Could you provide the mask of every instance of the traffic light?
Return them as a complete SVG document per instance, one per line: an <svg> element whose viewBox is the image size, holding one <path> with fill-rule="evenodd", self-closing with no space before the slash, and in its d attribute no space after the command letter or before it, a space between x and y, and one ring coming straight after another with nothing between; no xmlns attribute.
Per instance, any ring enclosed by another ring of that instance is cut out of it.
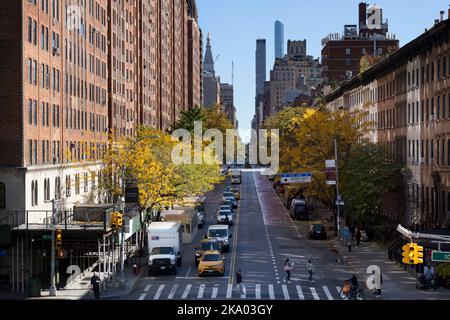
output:
<svg viewBox="0 0 450 320"><path fill-rule="evenodd" d="M423 246L418 246L420 245L415 244L414 257L414 264L422 264L423 262Z"/></svg>
<svg viewBox="0 0 450 320"><path fill-rule="evenodd" d="M406 244L402 247L403 251L402 255L403 257L402 262L405 264L416 264L414 263L415 251L415 244L411 243L407 244Z"/></svg>
<svg viewBox="0 0 450 320"><path fill-rule="evenodd" d="M117 227L117 212L112 212L111 214L111 218L110 225L111 229L115 230Z"/></svg>
<svg viewBox="0 0 450 320"><path fill-rule="evenodd" d="M118 230L122 228L123 224L123 214L119 212L112 212L111 215L111 220L110 225L111 229L116 230Z"/></svg>
<svg viewBox="0 0 450 320"><path fill-rule="evenodd" d="M61 246L62 244L62 230L60 229L56 229L56 244L57 246Z"/></svg>
<svg viewBox="0 0 450 320"><path fill-rule="evenodd" d="M123 214L119 212L117 212L116 215L116 229L121 229L123 225Z"/></svg>

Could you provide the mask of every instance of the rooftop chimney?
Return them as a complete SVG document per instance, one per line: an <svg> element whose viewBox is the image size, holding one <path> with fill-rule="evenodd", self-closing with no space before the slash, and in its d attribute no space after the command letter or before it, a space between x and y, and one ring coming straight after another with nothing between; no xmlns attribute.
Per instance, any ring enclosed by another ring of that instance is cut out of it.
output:
<svg viewBox="0 0 450 320"><path fill-rule="evenodd" d="M442 22L444 18L444 14L445 12L444 11L440 11L440 22Z"/></svg>
<svg viewBox="0 0 450 320"><path fill-rule="evenodd" d="M450 6L449 4L448 15L448 19L450 19Z"/></svg>
<svg viewBox="0 0 450 320"><path fill-rule="evenodd" d="M359 2L359 28L360 30L362 25L366 25L367 19L367 5L365 2L361 2L360 4Z"/></svg>
<svg viewBox="0 0 450 320"><path fill-rule="evenodd" d="M439 23L439 19L435 19L434 25L438 24Z"/></svg>

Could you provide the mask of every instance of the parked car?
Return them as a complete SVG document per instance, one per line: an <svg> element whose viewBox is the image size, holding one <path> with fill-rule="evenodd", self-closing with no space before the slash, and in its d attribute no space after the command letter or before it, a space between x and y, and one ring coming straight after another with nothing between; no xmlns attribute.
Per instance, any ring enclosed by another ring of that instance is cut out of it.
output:
<svg viewBox="0 0 450 320"><path fill-rule="evenodd" d="M231 191L231 187L230 189L224 192L223 196L223 200L224 200L228 197L232 197L235 198L234 195L235 194Z"/></svg>
<svg viewBox="0 0 450 320"><path fill-rule="evenodd" d="M290 216L295 220L309 220L309 216L310 212L309 213L309 208L306 203L306 200L302 199L293 199L291 203Z"/></svg>
<svg viewBox="0 0 450 320"><path fill-rule="evenodd" d="M327 238L327 234L325 226L322 224L314 224L310 226L310 229L308 235L309 239L317 239L326 240Z"/></svg>
<svg viewBox="0 0 450 320"><path fill-rule="evenodd" d="M222 251L222 247L220 243L217 239L205 239L201 240L200 245L199 247L195 247L195 265L197 266L199 263L200 259L204 253L205 251L212 250Z"/></svg>
<svg viewBox="0 0 450 320"><path fill-rule="evenodd" d="M199 262L198 267L198 275L201 276L208 274L208 275L217 274L224 277L225 269L225 265L224 261L225 259L221 253L217 250L207 250L202 256Z"/></svg>
<svg viewBox="0 0 450 320"><path fill-rule="evenodd" d="M220 210L217 214L217 224L224 224L233 225L233 213L229 210Z"/></svg>

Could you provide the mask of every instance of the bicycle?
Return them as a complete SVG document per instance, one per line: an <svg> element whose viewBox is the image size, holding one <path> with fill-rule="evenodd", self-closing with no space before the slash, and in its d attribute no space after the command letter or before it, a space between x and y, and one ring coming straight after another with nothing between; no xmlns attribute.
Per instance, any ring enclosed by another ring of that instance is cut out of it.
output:
<svg viewBox="0 0 450 320"><path fill-rule="evenodd" d="M352 288L351 287L350 282L346 280L343 285L339 293L340 298L343 300L364 300L366 299L363 288L358 288L356 291Z"/></svg>

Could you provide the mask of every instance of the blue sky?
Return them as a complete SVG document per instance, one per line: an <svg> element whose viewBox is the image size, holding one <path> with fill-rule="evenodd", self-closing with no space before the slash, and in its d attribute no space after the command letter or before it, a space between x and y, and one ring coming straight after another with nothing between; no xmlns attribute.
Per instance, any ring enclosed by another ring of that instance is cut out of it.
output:
<svg viewBox="0 0 450 320"><path fill-rule="evenodd" d="M256 39L265 37L267 49L267 81L274 61L274 23L277 19L284 23L285 40L307 40L307 53L316 57L320 57L321 45L321 39L330 33L342 33L344 24L358 24L358 4L362 1L350 0L317 0L313 1L297 0L197 0L199 11L199 23L204 35L204 43L206 43L206 35L209 31L212 36L212 46L214 58L219 55L216 65L216 73L221 77L221 81L231 83L232 60L234 60L235 103L240 128L247 129L251 127L251 122L254 112L255 80L255 59ZM447 19L448 1L440 0L379 0L375 2L366 1L369 5L375 3L383 7L383 19L388 19L390 33L395 33L402 46L415 38L433 25L434 19L439 18L439 11L444 10Z"/></svg>

